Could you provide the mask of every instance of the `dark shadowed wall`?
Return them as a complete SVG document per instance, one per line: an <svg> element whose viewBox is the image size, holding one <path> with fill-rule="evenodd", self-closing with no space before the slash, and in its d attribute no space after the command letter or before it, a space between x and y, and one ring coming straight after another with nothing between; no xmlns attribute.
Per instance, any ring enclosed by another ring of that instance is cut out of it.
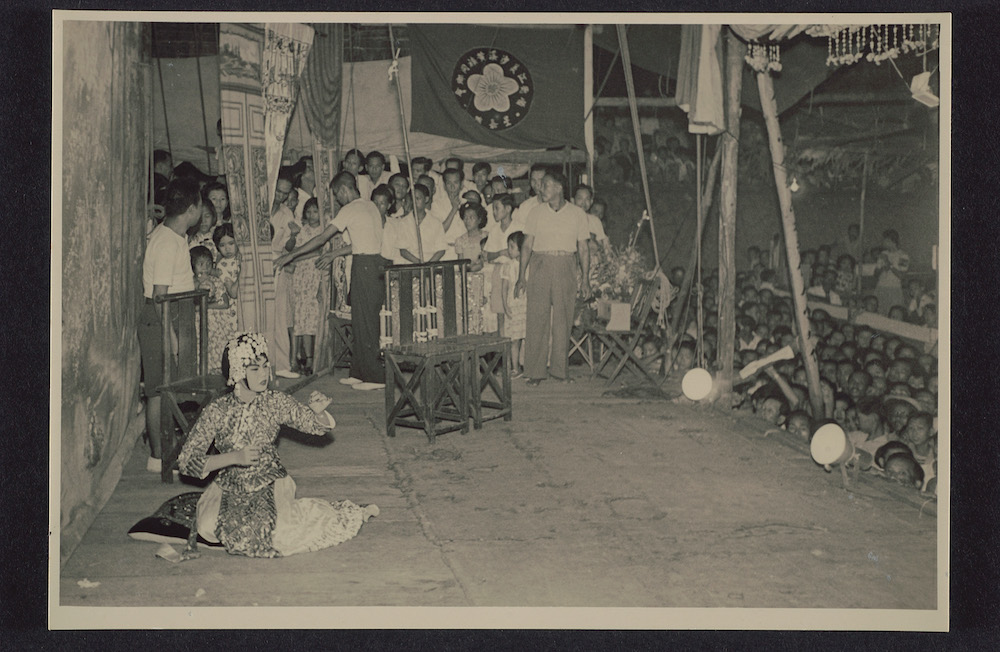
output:
<svg viewBox="0 0 1000 652"><path fill-rule="evenodd" d="M140 360L135 325L142 295L141 266L145 237L144 215L146 190L149 79L147 27L137 23L65 22L63 34L62 163L62 330L60 522L61 526L60 559L66 560L115 488L123 464L144 426L138 395Z"/></svg>

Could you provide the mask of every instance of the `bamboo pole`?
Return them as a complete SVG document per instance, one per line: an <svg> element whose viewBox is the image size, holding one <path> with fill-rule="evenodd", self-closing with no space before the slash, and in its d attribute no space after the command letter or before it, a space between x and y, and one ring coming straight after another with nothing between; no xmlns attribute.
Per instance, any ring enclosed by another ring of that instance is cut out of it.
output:
<svg viewBox="0 0 1000 652"><path fill-rule="evenodd" d="M593 25L587 25L584 34L584 100L587 111L584 122L585 138L585 144L587 151L587 165L588 183L593 188L595 183L594 174L594 120L592 108L594 103L593 54Z"/></svg>
<svg viewBox="0 0 1000 652"><path fill-rule="evenodd" d="M411 196L415 193L415 183L413 177L411 161L412 161L408 140L408 127L406 123L406 118L398 67L399 63L399 51L396 47L391 23L389 29L390 44L393 60L389 73L390 79L395 79L396 92L399 106L401 127L409 180ZM418 257L421 262L425 262L423 253L422 240L420 229L420 222L417 218L417 213L414 200L412 204L412 217L414 222L418 249ZM367 197L362 199L371 199Z"/></svg>
<svg viewBox="0 0 1000 652"><path fill-rule="evenodd" d="M693 279L699 249L701 245L703 231L696 228L695 242L685 272L685 277L679 292L672 304L672 314L671 318L672 328L675 333L680 333L681 325L679 321L682 315L683 308L686 303L685 299L690 291ZM702 194L702 214L707 216L710 212L714 195L714 190L721 160L721 148L717 145L709 168L704 190ZM662 259L659 263L662 267Z"/></svg>
<svg viewBox="0 0 1000 652"><path fill-rule="evenodd" d="M779 124L772 77L765 71L757 71L757 80L759 95L766 125L778 198L782 213L782 222L791 283L791 293L795 308L795 319L798 326L800 347L806 371L810 402L815 418L821 418L824 413L818 365L816 360L813 340L810 336L804 285L800 267L800 259L794 211L784 163L784 148ZM720 332L720 343L723 336Z"/></svg>
<svg viewBox="0 0 1000 652"><path fill-rule="evenodd" d="M859 212L859 227L858 244L860 249L858 258L855 262L855 296L860 304L861 286L861 267L864 250L864 233L867 181L869 173L869 152L865 151Z"/></svg>
<svg viewBox="0 0 1000 652"><path fill-rule="evenodd" d="M720 200L718 313L719 322L717 358L719 370L713 384L713 395L716 399L729 397L732 390L734 358L735 354L733 343L736 337L736 312L735 308L736 276L735 242L741 95L742 91L742 73L747 46L734 35L731 30L725 29L725 53L726 105L725 110L726 132L722 133L720 146L722 151Z"/></svg>
<svg viewBox="0 0 1000 652"><path fill-rule="evenodd" d="M636 143L638 159L642 180L647 212L649 219L653 252L656 263L654 271L659 271L659 253L655 230L655 225L649 190L647 173L645 165L645 159L640 130L640 123L637 110L634 82L632 74L629 49L625 25L617 25L617 33L621 51L630 111L634 135Z"/></svg>

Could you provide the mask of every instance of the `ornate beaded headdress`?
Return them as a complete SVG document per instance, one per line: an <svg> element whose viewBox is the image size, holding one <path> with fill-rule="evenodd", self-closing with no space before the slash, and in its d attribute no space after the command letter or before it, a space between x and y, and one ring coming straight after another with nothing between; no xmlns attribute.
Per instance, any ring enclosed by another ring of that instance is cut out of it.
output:
<svg viewBox="0 0 1000 652"><path fill-rule="evenodd" d="M246 377L246 367L257 362L262 357L268 358L268 351L266 341L263 335L251 332L247 332L237 336L228 343L228 352L229 370L228 385L233 386Z"/></svg>

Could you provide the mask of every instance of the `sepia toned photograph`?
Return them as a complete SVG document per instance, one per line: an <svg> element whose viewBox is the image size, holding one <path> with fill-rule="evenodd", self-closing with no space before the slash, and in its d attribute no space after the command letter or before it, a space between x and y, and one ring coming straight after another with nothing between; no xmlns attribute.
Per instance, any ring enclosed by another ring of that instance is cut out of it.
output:
<svg viewBox="0 0 1000 652"><path fill-rule="evenodd" d="M52 294L49 621L50 629L255 628L811 629L948 631L949 572L951 16L943 14L796 14L503 14L338 14L55 11L53 15Z"/></svg>

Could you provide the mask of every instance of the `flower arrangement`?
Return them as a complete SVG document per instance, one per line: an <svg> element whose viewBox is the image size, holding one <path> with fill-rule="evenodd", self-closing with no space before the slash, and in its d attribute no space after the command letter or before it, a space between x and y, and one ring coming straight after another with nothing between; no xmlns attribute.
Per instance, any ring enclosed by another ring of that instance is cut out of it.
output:
<svg viewBox="0 0 1000 652"><path fill-rule="evenodd" d="M592 258L589 281L594 298L600 300L630 302L635 290L647 269L645 259L635 247L613 247L606 251L602 251Z"/></svg>

